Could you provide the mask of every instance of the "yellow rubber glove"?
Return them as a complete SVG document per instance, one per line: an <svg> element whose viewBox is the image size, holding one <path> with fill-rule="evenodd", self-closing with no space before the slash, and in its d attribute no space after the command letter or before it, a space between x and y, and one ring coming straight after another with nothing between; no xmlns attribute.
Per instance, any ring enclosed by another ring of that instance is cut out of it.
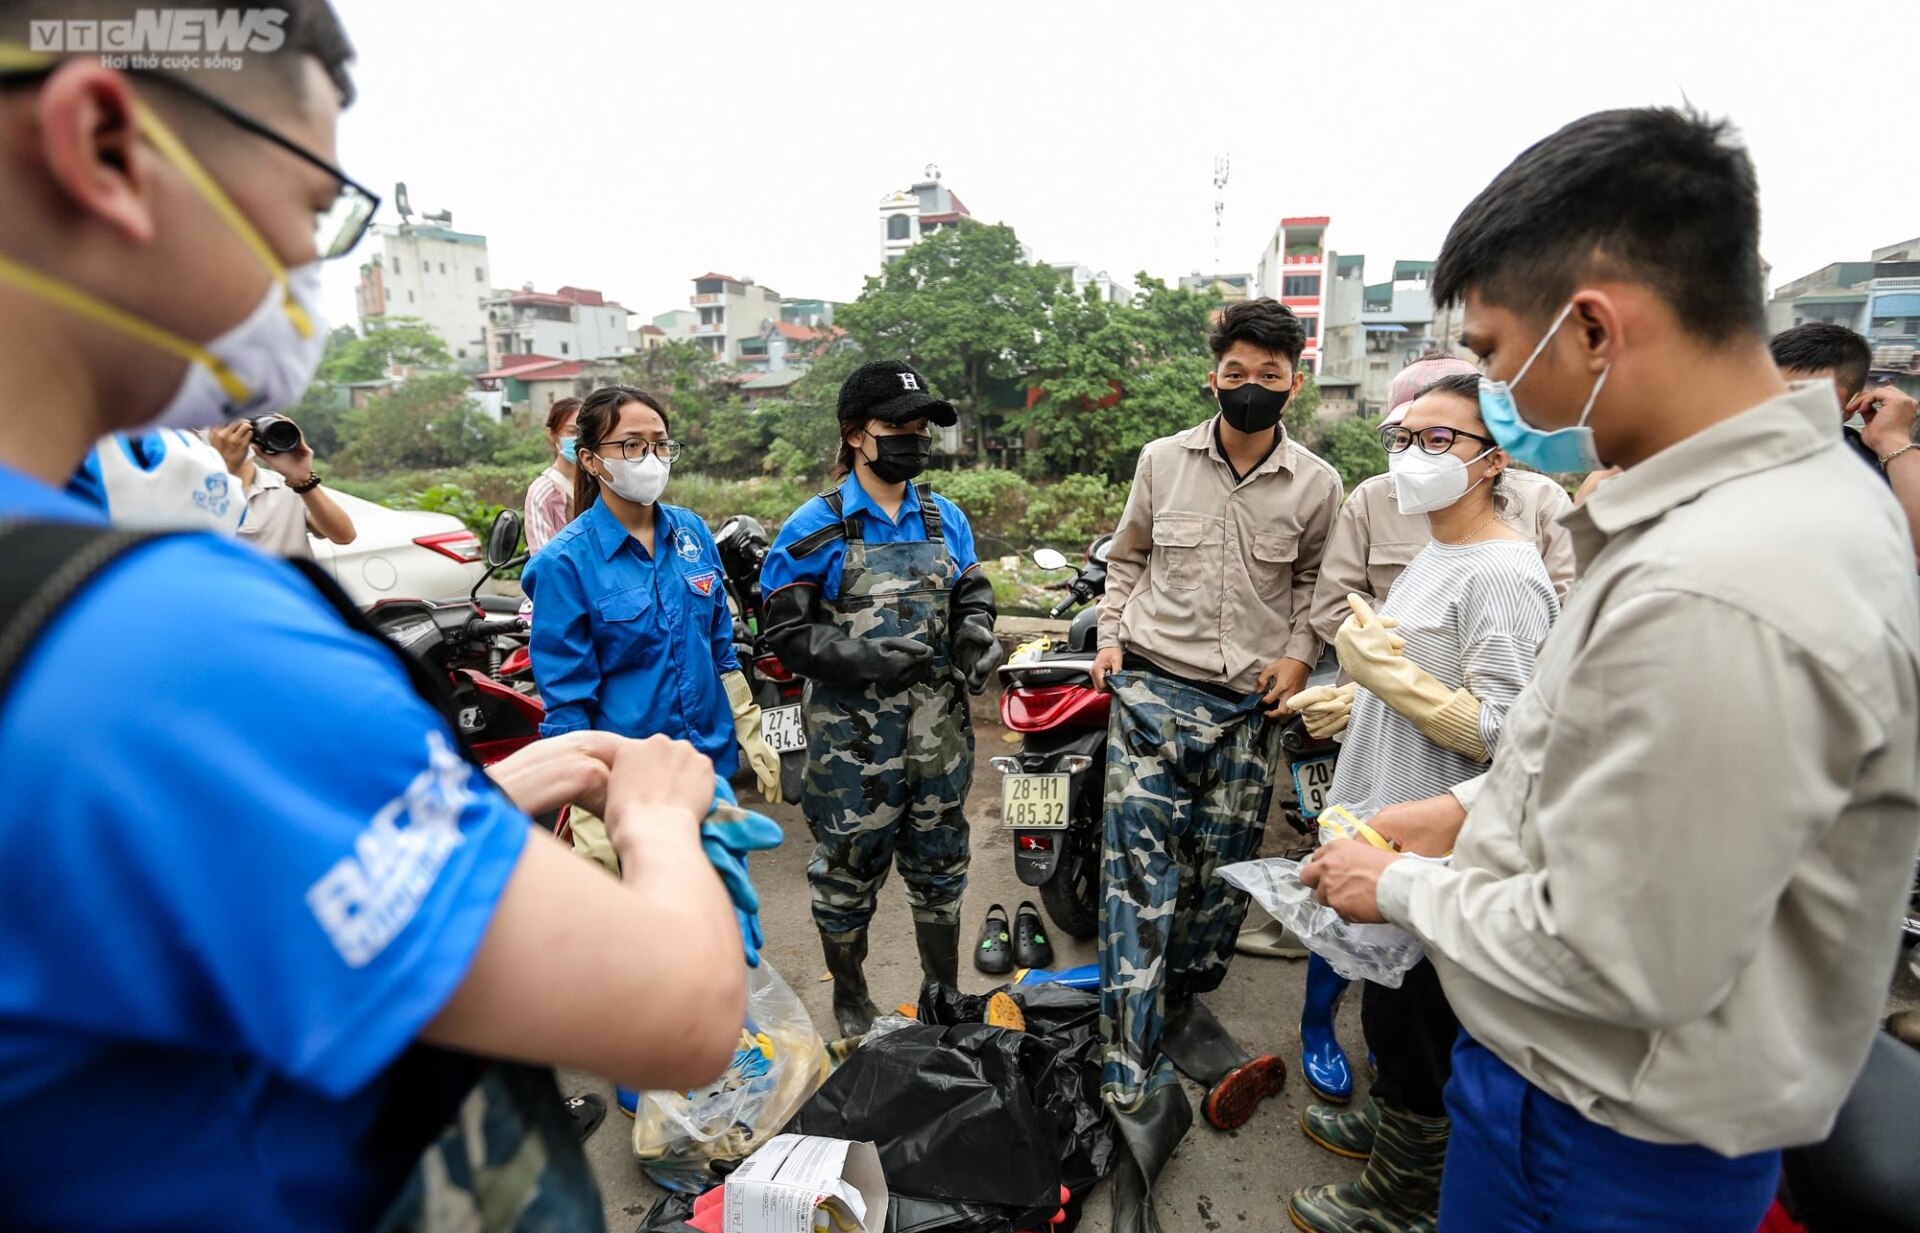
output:
<svg viewBox="0 0 1920 1233"><path fill-rule="evenodd" d="M1373 693L1435 743L1483 763L1491 758L1480 733L1480 701L1464 689L1450 688L1404 655L1404 640L1391 632L1397 621L1376 616L1361 596L1350 594L1348 598L1352 613L1336 635L1336 649L1343 669L1361 686Z"/></svg>
<svg viewBox="0 0 1920 1233"><path fill-rule="evenodd" d="M1286 704L1289 709L1301 715L1308 732L1314 739L1327 740L1343 731L1348 725L1357 685L1350 683L1340 685L1312 687L1287 699Z"/></svg>
<svg viewBox="0 0 1920 1233"><path fill-rule="evenodd" d="M779 758L767 744L762 733L762 713L743 674L737 671L724 674L722 679L733 715L737 740L764 799L770 804L781 803Z"/></svg>

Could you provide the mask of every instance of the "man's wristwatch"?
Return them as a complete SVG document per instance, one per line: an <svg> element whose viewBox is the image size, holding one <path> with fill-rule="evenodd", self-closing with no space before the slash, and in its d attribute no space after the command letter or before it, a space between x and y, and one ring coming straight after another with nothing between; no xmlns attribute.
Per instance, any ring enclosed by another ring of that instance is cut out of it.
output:
<svg viewBox="0 0 1920 1233"><path fill-rule="evenodd" d="M320 486L324 480L319 472L312 472L306 481L288 484L289 489L297 494L304 495L311 492Z"/></svg>
<svg viewBox="0 0 1920 1233"><path fill-rule="evenodd" d="M1909 443L1878 459L1884 471L1896 458L1920 447L1913 443Z"/></svg>

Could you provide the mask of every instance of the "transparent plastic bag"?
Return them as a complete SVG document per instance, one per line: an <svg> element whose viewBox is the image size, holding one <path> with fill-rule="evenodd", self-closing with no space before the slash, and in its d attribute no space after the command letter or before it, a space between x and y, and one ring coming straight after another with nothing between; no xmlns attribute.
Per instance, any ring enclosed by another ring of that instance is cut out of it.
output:
<svg viewBox="0 0 1920 1233"><path fill-rule="evenodd" d="M635 1119L632 1146L641 1167L656 1184L676 1192L700 1192L717 1182L712 1164L743 1160L775 1134L824 1081L829 1069L827 1051L801 1001L765 959L748 973L749 1014L735 1057L725 1073L712 1084L691 1092L648 1092L641 1095Z"/></svg>
<svg viewBox="0 0 1920 1233"><path fill-rule="evenodd" d="M1300 862L1282 858L1267 858L1223 866L1217 874L1246 893L1345 978L1369 980L1390 988L1399 988L1406 973L1424 957L1424 944L1414 935L1394 925L1348 923L1329 907L1319 904L1299 877Z"/></svg>

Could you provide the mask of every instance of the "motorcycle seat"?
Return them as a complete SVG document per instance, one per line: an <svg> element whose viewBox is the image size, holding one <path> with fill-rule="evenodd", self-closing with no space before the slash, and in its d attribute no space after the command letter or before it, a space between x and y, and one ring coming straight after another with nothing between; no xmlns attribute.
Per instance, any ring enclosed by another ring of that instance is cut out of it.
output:
<svg viewBox="0 0 1920 1233"><path fill-rule="evenodd" d="M1920 1107L1920 1052L1880 1031L1826 1142L1785 1152L1785 1170L1790 1194L1808 1233L1920 1233L1920 1122L1914 1111Z"/></svg>

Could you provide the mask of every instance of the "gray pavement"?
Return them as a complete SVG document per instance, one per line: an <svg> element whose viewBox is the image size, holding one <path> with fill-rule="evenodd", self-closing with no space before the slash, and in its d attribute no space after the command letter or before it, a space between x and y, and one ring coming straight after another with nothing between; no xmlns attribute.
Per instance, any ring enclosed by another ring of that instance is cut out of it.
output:
<svg viewBox="0 0 1920 1233"><path fill-rule="evenodd" d="M1289 1230L1285 1196L1300 1186L1358 1176L1359 1166L1313 1147L1300 1133L1297 1119L1310 1098L1298 1074L1298 1016L1303 994L1304 962L1237 956L1223 987L1208 999L1220 1018L1251 1050L1275 1052L1287 1060L1289 1073L1283 1094L1263 1105L1248 1126L1232 1134L1215 1133L1196 1117L1200 1091L1188 1087L1196 1112L1195 1126L1160 1180L1160 1208L1166 1229L1211 1232ZM797 807L768 807L788 837L781 849L754 858L753 873L763 899L764 954L798 992L817 1024L831 1026L830 993L809 911L805 868L812 847ZM985 761L1009 748L991 695L974 701L978 747L976 785L967 810L972 827L972 863L962 927L962 988L985 992L1002 982L973 971L965 955L989 904L999 902L1012 912L1022 899L1038 899L1014 877L1010 847L998 829L998 776ZM662 1192L642 1177L631 1151L631 1123L614 1108L611 1086L592 1076L564 1074L566 1092L599 1091L608 1101L610 1115L586 1146L603 1191L609 1233L631 1233ZM919 971L908 911L896 875L882 891L868 968L876 1002L883 1007L917 999ZM1356 996L1341 1010L1340 1034L1355 1062L1365 1058ZM1053 930L1059 967L1093 961L1093 943L1076 943ZM1080 1227L1092 1233L1109 1229L1106 1195L1092 1197ZM1902 969L1890 1005L1920 1005L1920 984ZM1263 854L1278 855L1293 837L1275 810Z"/></svg>

